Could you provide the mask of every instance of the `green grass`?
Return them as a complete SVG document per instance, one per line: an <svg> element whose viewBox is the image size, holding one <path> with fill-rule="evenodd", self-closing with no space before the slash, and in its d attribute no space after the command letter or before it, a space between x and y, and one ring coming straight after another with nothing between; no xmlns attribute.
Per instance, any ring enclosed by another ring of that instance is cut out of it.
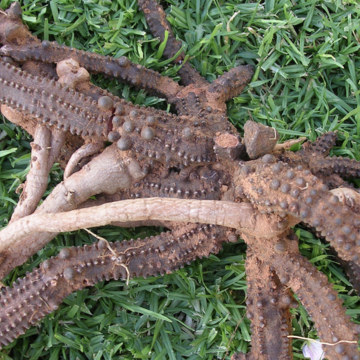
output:
<svg viewBox="0 0 360 360"><path fill-rule="evenodd" d="M253 80L243 93L228 103L228 115L240 131L248 118L275 127L281 135L281 141L302 136L314 140L326 131L338 131L339 141L331 153L360 160L359 146L360 142L360 7L357 1L323 0L267 0L263 2L239 1L184 0L163 2L174 32L182 42L189 61L210 81L236 65L253 64L257 68ZM59 309L8 347L0 351L0 359L171 359L228 359L234 351L246 351L250 344L249 322L245 317L245 299L246 281L244 265L245 244L241 243L226 245L218 256L196 261L178 272L163 277L131 280L128 287L121 281L104 282L69 296ZM124 55L132 60L178 80L176 67L161 57L160 43L149 33L143 14L137 10L136 1L124 0L83 1L53 0L49 1L22 1L23 18L33 33L43 39L54 40L77 48L117 57ZM30 137L5 119L0 127L0 226L6 226L18 197L14 190L24 181L29 167ZM300 250L320 269L325 272L344 300L354 321L359 322L359 298L332 257L326 253L328 247L303 227L296 230L301 239ZM6 280L7 284L39 264L42 260L57 253L63 246L80 245L94 241L86 232L61 235L20 268L14 270ZM98 75L93 82L134 103L167 108L166 102ZM316 338L316 331L305 310L301 306L293 312L294 335ZM97 232L110 241L154 234L154 229L116 229L108 227ZM56 165L51 173L47 195L63 176ZM294 358L303 358L301 351L302 341L294 340ZM0 6L5 9L11 2L0 0Z"/></svg>

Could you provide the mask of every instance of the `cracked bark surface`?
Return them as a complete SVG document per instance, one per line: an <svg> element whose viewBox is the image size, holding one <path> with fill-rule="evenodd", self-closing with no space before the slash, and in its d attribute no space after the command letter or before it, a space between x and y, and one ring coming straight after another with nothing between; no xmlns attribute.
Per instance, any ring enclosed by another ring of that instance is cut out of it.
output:
<svg viewBox="0 0 360 360"><path fill-rule="evenodd" d="M300 221L313 228L328 241L351 271L354 282L359 280L360 218L356 191L348 188L342 177L359 177L359 163L351 160L327 157L337 137L333 132L325 134L313 143L307 141L297 153L275 148L278 136L275 130L253 122L247 122L243 139L227 118L225 101L239 94L251 80L254 68L249 65L235 67L210 84L186 62L180 71L181 84L123 58L115 59L37 40L21 22L21 10L18 3L13 3L6 13L0 13L0 95L1 111L8 118L34 135L37 150L52 146L51 137L60 139L50 162L45 154L33 155L39 163L34 174L29 175L26 186L30 188L40 173L43 180L57 155L66 169L64 179L35 211L38 198L30 191L31 210L14 215L12 223L0 233L0 273L1 277L39 250L59 232L120 222L129 226L155 224L166 226L170 231L155 237L112 244L103 241L84 248L66 248L14 285L3 289L0 299L0 344L5 347L32 325L57 308L69 293L105 279L123 279L169 273L196 259L218 252L224 242L238 240L235 231L240 233L248 245L246 268L248 280L248 316L252 323L252 347L249 354L233 354L233 359L292 359L291 340L287 337L291 332L289 307L296 307L291 291L296 293L313 318L321 340L329 343L357 340L360 329L346 317L344 307L324 275L299 254L297 239L289 228ZM91 84L87 72L103 74L162 97L175 107L176 114L134 105ZM179 64L184 58L179 41L175 39L162 8L154 0L138 0L153 35L164 39L164 31L169 32L164 55ZM328 359L360 359L356 344L340 343L324 347ZM39 133L44 134L44 143L38 144ZM103 150L104 141L113 143ZM345 185L346 191L332 188Z"/></svg>

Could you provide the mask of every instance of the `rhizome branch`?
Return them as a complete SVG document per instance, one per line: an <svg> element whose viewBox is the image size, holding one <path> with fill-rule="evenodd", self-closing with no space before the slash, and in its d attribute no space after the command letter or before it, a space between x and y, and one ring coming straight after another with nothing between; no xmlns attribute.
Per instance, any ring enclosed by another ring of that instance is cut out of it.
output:
<svg viewBox="0 0 360 360"><path fill-rule="evenodd" d="M321 340L334 345L323 347L327 357L334 360L359 359L356 342L360 329L345 314L345 309L326 277L298 252L298 240L290 228L301 221L322 235L352 271L353 277L358 280L360 229L357 195L342 178L360 176L359 162L327 156L336 139L336 133L325 134L313 143L307 141L297 153L287 151L288 145L276 146L280 135L273 129L250 121L246 123L243 139L226 117L226 101L238 95L250 81L254 70L252 65L241 65L228 71L210 84L185 59L180 42L176 40L162 8L153 0L138 1L153 34L163 40L168 32L164 55L180 66L181 84L122 57L117 59L83 51L46 41L41 42L21 23L21 8L16 2L4 13L0 13L0 100L2 113L11 121L22 127L34 136L30 170L21 199L10 224L0 232L0 273L3 277L12 269L24 262L60 232L120 222L128 226L154 224L166 226L170 230L158 236L112 244L104 240L82 248L63 248L57 257L46 260L30 274L2 291L0 315L0 344L5 347L33 324L57 308L69 293L105 279L123 279L169 273L196 259L218 252L225 241L236 242L239 232L248 245L246 268L248 284L247 297L247 316L252 322L252 347L249 354L234 354L232 359L292 359L290 307L297 307L291 291L296 294L314 320ZM101 73L166 99L175 109L176 114L134 105L90 83L88 73ZM64 181L58 184L41 205L37 206L45 190L50 169L57 159L65 168Z"/></svg>

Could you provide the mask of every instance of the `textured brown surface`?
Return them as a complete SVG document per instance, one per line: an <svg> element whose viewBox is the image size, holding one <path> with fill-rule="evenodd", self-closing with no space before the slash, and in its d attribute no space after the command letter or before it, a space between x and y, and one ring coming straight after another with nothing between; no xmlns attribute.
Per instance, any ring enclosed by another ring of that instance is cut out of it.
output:
<svg viewBox="0 0 360 360"><path fill-rule="evenodd" d="M256 241L258 246L262 242L257 239L250 239L248 236L247 241L248 244L246 266L247 282L248 285L247 292L248 297L246 301L247 309L247 317L251 320L252 344L251 352L248 356L261 359L291 359L291 340L287 337L291 332L291 324L290 307L298 306L296 302L292 297L290 290L281 283L276 273L271 266L269 261L264 261L258 254L258 248L252 245L252 241Z"/></svg>
<svg viewBox="0 0 360 360"><path fill-rule="evenodd" d="M257 342L245 359L273 360L278 359L292 359L287 347L288 343L287 333L290 329L286 314L281 316L282 321L276 328L274 322L279 321L274 312L270 313L271 307L276 305L277 311L284 311L289 307L293 307L294 302L290 293L285 290L291 288L298 297L316 324L319 336L322 341L329 343L335 343L341 340L355 341L360 331L360 327L351 322L349 316L345 316L345 310L342 306L342 302L325 275L317 270L308 260L301 256L298 249L297 238L292 232L288 231L279 236L267 240L266 246L263 239L245 236L249 249L250 257L247 261L247 272L260 271L265 275L260 275L261 280L248 278L249 286L256 294L249 303L247 316L253 320L253 335ZM324 350L328 359L358 359L357 344L350 344L342 343L335 346L324 346ZM264 310L269 312L268 316L264 316L263 327L259 327L259 314L263 314ZM271 287L267 297L262 296L266 290L266 285ZM268 328L265 335L261 336L261 332ZM264 252L264 246L268 247L268 251ZM269 341L264 341L267 335ZM266 277L270 280L265 283Z"/></svg>
<svg viewBox="0 0 360 360"><path fill-rule="evenodd" d="M227 240L226 231L210 225L189 225L154 237L108 244L104 240L91 246L67 248L62 249L57 257L49 259L42 263L41 267L14 284L12 288L3 288L0 298L1 309L0 318L0 346L6 345L47 314L55 310L67 295L76 290L93 285L102 280L131 278L135 276L151 276L162 275L176 270L199 257L206 257L219 251L223 242ZM36 313L32 308L37 307Z"/></svg>
<svg viewBox="0 0 360 360"><path fill-rule="evenodd" d="M244 140L227 119L225 101L239 94L251 79L254 68L250 65L235 67L210 84L186 63L179 72L181 85L166 77L131 62L125 57L114 59L38 40L21 22L20 7L15 2L5 14L0 13L0 94L1 113L33 135L39 123L52 133L64 131L65 141L59 160L67 168L64 182L60 183L34 213L38 215L74 210L83 205L96 216L97 208L88 208L91 202L106 204L115 201L151 197L189 199L192 204L181 214L190 221L203 209L201 199L243 203L250 215L243 220L251 225L230 225L234 229L213 225L201 225L166 221L166 215L155 223L172 229L167 233L147 239L111 244L101 242L89 247L63 249L57 257L47 260L36 270L10 287L3 289L0 299L0 345L6 345L47 314L56 309L65 297L73 291L105 279L163 274L174 271L197 258L217 252L224 241L237 241L236 229L248 244L246 267L248 282L248 316L252 322L252 347L249 354L233 354L233 359L265 360L292 359L288 335L291 331L289 307L296 306L291 292L296 293L313 318L321 340L332 343L342 340L356 341L360 329L346 316L340 300L323 274L299 254L297 239L288 228L301 221L317 230L336 250L355 283L359 281L360 216L357 205L341 199L328 190L341 185L348 187L341 177L359 177L360 164L352 160L327 157L337 138L334 133L325 134L313 143L305 143L298 153L280 150L276 155L270 154L279 136L274 129L250 122L246 123ZM85 72L101 73L164 98L175 107L176 114L133 105L91 84ZM169 32L165 56L180 64L184 57L180 42L175 39L162 8L154 0L139 0L139 4L154 35L164 40L164 30ZM54 233L37 232L24 238L0 253L0 273L3 277L13 268L25 261L54 237ZM325 349L327 359L360 359L355 344L342 343ZM85 78L80 82L60 66L56 74L54 64L61 61ZM125 225L154 225L153 221L134 216L126 219ZM30 221L25 219L11 223L15 227ZM65 225L74 225L74 220L69 215ZM114 143L102 151L104 141ZM213 217L220 219L226 215L214 213ZM5 231L0 234L0 242L4 240ZM98 195L97 201L88 199Z"/></svg>

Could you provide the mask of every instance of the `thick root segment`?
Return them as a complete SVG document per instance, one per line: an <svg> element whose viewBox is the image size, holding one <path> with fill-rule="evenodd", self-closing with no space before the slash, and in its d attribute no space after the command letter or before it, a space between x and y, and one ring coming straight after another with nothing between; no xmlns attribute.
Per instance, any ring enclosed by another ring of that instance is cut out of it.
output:
<svg viewBox="0 0 360 360"><path fill-rule="evenodd" d="M337 293L328 282L327 277L306 259L300 255L298 248L298 239L292 232L288 231L280 236L266 240L252 237L244 234L244 238L254 255L247 260L247 268L256 267L257 275L254 281L249 277L249 294L248 315L256 325L259 317L267 302L277 304L278 308L296 307L296 304L289 293L283 293L284 289L290 288L295 292L313 320L321 341L325 343L334 344L333 346L324 344L325 357L330 360L342 360L346 359L355 360L360 359L356 341L360 332L360 326L351 322L349 317L345 315L345 310L342 306L342 301L338 298ZM291 353L273 354L262 357L261 348L257 348L254 352L250 352L245 359L255 360L292 359ZM277 295L268 294L263 301L261 294L265 284L276 291L281 293ZM283 324L281 336L278 333L278 341L283 337L287 336L286 331L291 331L290 323L288 328ZM267 314L268 318L273 320L274 316ZM269 272L273 277L268 282ZM272 282L278 285L275 290ZM262 251L265 247L269 248L266 252ZM271 332L281 331L274 328ZM252 332L257 334L257 328ZM253 290L252 298L249 297ZM273 297L277 299L272 301ZM234 358L234 360L243 358Z"/></svg>
<svg viewBox="0 0 360 360"><path fill-rule="evenodd" d="M47 187L49 173L57 157L59 156L60 150L64 143L65 135L63 132L54 130L53 133L41 124L37 124L34 136L34 140L31 144L32 148L31 157L30 170L27 176L26 182L18 204L14 211L10 222L12 222L31 214L34 212Z"/></svg>
<svg viewBox="0 0 360 360"><path fill-rule="evenodd" d="M334 156L319 160L317 162L313 161L312 166L315 170L315 171L323 176L326 176L332 174L337 174L342 177L347 178L360 178L360 166L359 162L353 159L338 157Z"/></svg>
<svg viewBox="0 0 360 360"><path fill-rule="evenodd" d="M247 65L243 66L239 66L228 71L228 73L225 73L214 81L209 87L208 90L209 93L214 94L214 98L222 101L226 101L236 96L238 96L245 87L250 81L254 71L254 67L251 65Z"/></svg>
<svg viewBox="0 0 360 360"><path fill-rule="evenodd" d="M314 142L307 142L302 145L302 149L297 156L304 161L304 156L308 157L310 169L314 174L318 174L322 176L327 176L332 174L336 174L345 178L360 178L360 166L358 161L352 159L333 156L334 157L327 157L330 151L335 144L337 138L337 134L333 132L329 132L324 134Z"/></svg>
<svg viewBox="0 0 360 360"><path fill-rule="evenodd" d="M339 197L331 193L325 184L308 170L303 170L302 166L294 168L283 162L277 162L275 157L271 155L265 155L262 159L243 165L235 177L241 186L238 188L242 195L247 197L255 206L268 213L277 213L282 216L289 215L293 216L313 227L325 237L336 250L340 257L348 261L353 261L359 265L360 253L360 235L358 230L360 226L360 215L354 211L348 206L339 201Z"/></svg>
<svg viewBox="0 0 360 360"><path fill-rule="evenodd" d="M182 45L180 41L176 40L170 25L166 19L166 15L162 7L154 0L139 0L138 3L140 9L141 9L145 16L146 21L154 37L159 38L161 42L164 41L165 35L165 31L169 32L168 35L166 46L163 53L166 58L171 58L175 56L177 52L181 49ZM183 54L181 54L181 58L183 58Z"/></svg>
<svg viewBox="0 0 360 360"><path fill-rule="evenodd" d="M86 286L92 286L101 280L120 279L127 280L136 276L154 276L171 272L200 257L207 256L211 253L217 253L230 232L222 227L195 224L193 225L185 225L178 230L149 238L112 243L110 244L103 240L91 246L67 248L62 249L57 257L45 260L40 267L16 282L12 287L3 288L0 298L0 346L6 346L45 316L55 310L67 295Z"/></svg>
<svg viewBox="0 0 360 360"><path fill-rule="evenodd" d="M247 312L249 319L253 314L252 323L252 354L253 358L268 360L273 359L292 359L291 350L291 343L288 337L291 327L289 306L291 302L291 298L288 290L281 286L275 273L269 269L268 265L259 265L256 256L250 255L248 251L246 264L248 283L248 308Z"/></svg>
<svg viewBox="0 0 360 360"><path fill-rule="evenodd" d="M139 0L138 5L143 12L152 34L160 39L160 41L164 41L166 31L168 32L168 36L166 46L163 54L167 58L172 58L178 53L182 46L180 41L176 40L170 25L166 19L166 14L160 5L154 0ZM181 78L181 83L185 85L193 84L200 85L205 85L209 83L187 62L181 68L178 72ZM184 59L184 54L182 51L173 62L178 63Z"/></svg>
<svg viewBox="0 0 360 360"><path fill-rule="evenodd" d="M314 157L314 155L318 156L319 157L323 157L323 158L329 155L330 150L332 149L335 144L337 137L336 133L332 132L327 132L318 138L313 142L307 141L309 142L305 142L302 146L302 150L300 152L302 156L310 156Z"/></svg>
<svg viewBox="0 0 360 360"><path fill-rule="evenodd" d="M314 175L324 178L330 176L331 181L334 181L334 174L338 175L344 178L360 178L360 166L358 161L352 159L333 156L334 157L327 157L329 154L331 149L335 144L337 137L336 133L329 132L324 134L315 141L313 142L307 141L302 145L302 149L298 152L288 152L282 155L279 155L279 158L290 164L293 167L300 165L306 165Z"/></svg>
<svg viewBox="0 0 360 360"><path fill-rule="evenodd" d="M295 292L313 320L321 341L333 344L339 341L356 341L360 332L360 327L350 321L350 317L345 315L345 308L342 307L342 302L338 297L336 292L329 283L326 276L320 272L305 258L299 255L297 241L292 241L288 239L283 239L274 245L274 252L270 258L274 268L279 277L282 284L290 287ZM359 359L359 353L357 349L357 343L340 343L334 346L323 345L326 357L331 360L337 360L348 359L355 360Z"/></svg>
<svg viewBox="0 0 360 360"><path fill-rule="evenodd" d="M17 61L22 62L30 60L39 60L46 63L56 63L66 59L72 58L91 73L103 73L107 75L118 79L123 82L145 90L160 97L165 97L169 101L180 91L182 87L168 77L162 76L158 73L154 71L133 63L127 57L121 57L117 59L109 58L93 53L78 50L46 41L43 41L41 45L19 46L19 47L7 45L1 48L0 55L6 56L10 56Z"/></svg>
<svg viewBox="0 0 360 360"><path fill-rule="evenodd" d="M98 106L98 103L90 98L85 98L83 94L76 92L72 89L66 88L53 79L37 77L7 63L0 61L0 72L2 76L0 78L0 103L10 106L16 110L22 111L25 115L33 115L45 124L49 126L55 125L59 128L84 135L95 135L106 138L108 131L108 123L111 118L112 112L104 110Z"/></svg>
<svg viewBox="0 0 360 360"><path fill-rule="evenodd" d="M18 204L12 216L11 221L15 221L34 212L41 198L46 190L49 172L49 153L51 142L51 133L49 129L39 124L37 124L34 136L34 140L31 144L32 149L31 154L30 170L27 176L26 182Z"/></svg>
<svg viewBox="0 0 360 360"><path fill-rule="evenodd" d="M292 359L291 342L288 336L291 331L291 319L289 310L294 301L288 289L281 284L275 272L271 270L268 262L265 262L252 251L252 244L256 238L245 236L245 239L248 244L246 264L247 284L248 282L247 295L247 316L251 321L251 350L249 354L245 355L237 354L232 357L232 360L248 359L255 360L275 360L279 359L288 360Z"/></svg>

